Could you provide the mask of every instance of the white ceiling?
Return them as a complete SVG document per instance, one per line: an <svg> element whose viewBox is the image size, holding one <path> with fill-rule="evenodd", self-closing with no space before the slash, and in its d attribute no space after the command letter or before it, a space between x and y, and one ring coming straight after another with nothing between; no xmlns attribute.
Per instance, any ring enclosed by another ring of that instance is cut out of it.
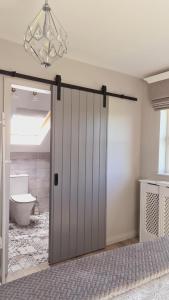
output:
<svg viewBox="0 0 169 300"><path fill-rule="evenodd" d="M169 0L59 0L48 0L55 13L68 33L69 39L68 57L95 65L141 77L169 69ZM40 0L0 0L0 37L9 40L22 44L23 42L23 36L27 26L41 7L44 1Z"/></svg>

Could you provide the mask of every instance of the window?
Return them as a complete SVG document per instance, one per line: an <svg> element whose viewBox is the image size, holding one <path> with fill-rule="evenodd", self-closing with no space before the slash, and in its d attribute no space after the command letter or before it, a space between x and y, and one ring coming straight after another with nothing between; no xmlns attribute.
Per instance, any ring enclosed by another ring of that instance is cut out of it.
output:
<svg viewBox="0 0 169 300"><path fill-rule="evenodd" d="M160 135L159 152L159 173L169 173L169 110L161 110L160 113Z"/></svg>
<svg viewBox="0 0 169 300"><path fill-rule="evenodd" d="M11 123L11 144L14 145L40 145L43 141L50 129L50 112L44 115L46 116L38 115L29 115L23 114L15 114L12 116Z"/></svg>

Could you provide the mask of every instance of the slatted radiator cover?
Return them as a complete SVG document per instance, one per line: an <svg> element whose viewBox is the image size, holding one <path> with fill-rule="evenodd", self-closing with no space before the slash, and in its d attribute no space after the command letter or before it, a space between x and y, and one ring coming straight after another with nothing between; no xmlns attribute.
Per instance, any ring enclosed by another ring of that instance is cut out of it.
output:
<svg viewBox="0 0 169 300"><path fill-rule="evenodd" d="M140 196L140 241L152 240L162 236L169 235L169 182L142 180L141 179Z"/></svg>
<svg viewBox="0 0 169 300"><path fill-rule="evenodd" d="M146 203L145 210L145 218L146 222L145 223L146 231L151 234L157 236L158 236L159 227L159 223L157 221L159 217L159 194L147 192L146 195L146 200L145 198Z"/></svg>

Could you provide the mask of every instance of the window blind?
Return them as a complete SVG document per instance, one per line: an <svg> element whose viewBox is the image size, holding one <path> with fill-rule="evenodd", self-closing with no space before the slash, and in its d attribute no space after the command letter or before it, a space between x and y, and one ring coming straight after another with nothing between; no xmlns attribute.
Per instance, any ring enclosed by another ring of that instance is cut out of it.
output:
<svg viewBox="0 0 169 300"><path fill-rule="evenodd" d="M165 98L153 99L152 100L152 105L155 110L169 109L169 97L163 97Z"/></svg>
<svg viewBox="0 0 169 300"><path fill-rule="evenodd" d="M155 110L168 109L169 109L169 79L167 79L165 80L153 83L149 85L149 90L150 98L152 102L152 106Z"/></svg>

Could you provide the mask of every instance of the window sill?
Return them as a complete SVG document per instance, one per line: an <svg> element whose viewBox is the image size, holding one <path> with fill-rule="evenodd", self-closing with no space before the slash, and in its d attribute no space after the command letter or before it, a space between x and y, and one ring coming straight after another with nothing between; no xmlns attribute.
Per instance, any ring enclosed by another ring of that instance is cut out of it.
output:
<svg viewBox="0 0 169 300"><path fill-rule="evenodd" d="M169 176L169 173L165 173L159 172L161 173L157 173L157 175L162 176Z"/></svg>

